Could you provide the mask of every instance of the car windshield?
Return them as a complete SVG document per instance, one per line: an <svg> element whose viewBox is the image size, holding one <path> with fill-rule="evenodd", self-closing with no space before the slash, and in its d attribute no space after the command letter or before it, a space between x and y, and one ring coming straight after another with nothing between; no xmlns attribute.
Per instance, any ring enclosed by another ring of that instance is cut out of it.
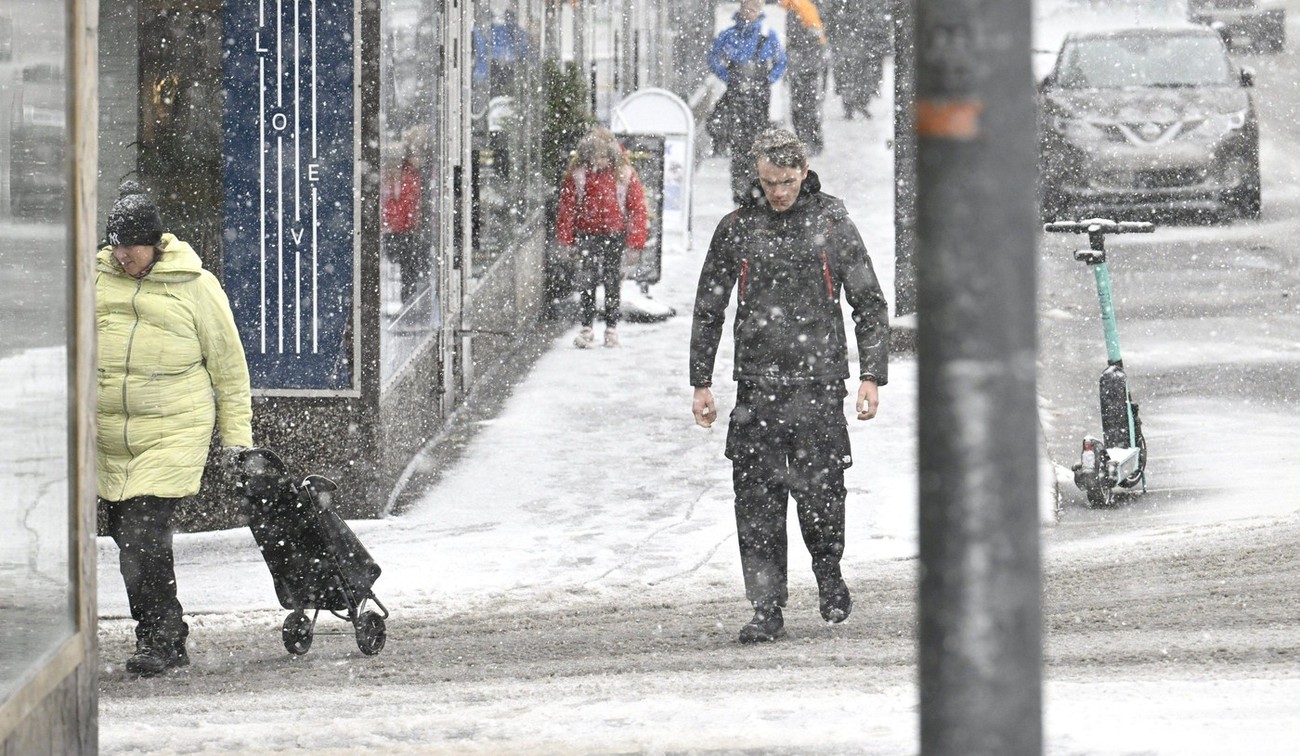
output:
<svg viewBox="0 0 1300 756"><path fill-rule="evenodd" d="M1221 43L1217 38L1196 35L1162 36L1134 36L1083 39L1066 42L1058 63L1058 86L1070 89L1099 88L1224 86L1232 82L1232 69Z"/></svg>

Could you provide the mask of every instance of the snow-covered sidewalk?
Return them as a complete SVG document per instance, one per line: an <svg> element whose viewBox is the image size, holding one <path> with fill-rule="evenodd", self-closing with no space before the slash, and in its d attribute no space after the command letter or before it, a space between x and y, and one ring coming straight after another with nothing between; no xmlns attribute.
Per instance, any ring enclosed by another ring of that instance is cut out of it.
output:
<svg viewBox="0 0 1300 756"><path fill-rule="evenodd" d="M557 592L586 591L614 596L663 588L674 593L729 590L744 608L731 499L730 464L722 455L725 424L706 431L693 425L686 371L693 289L712 228L730 208L724 158L708 158L698 167L693 248L666 248L663 280L650 291L655 299L674 308L679 315L659 323L624 323L619 349L576 350L570 344L576 326L561 334L510 396L497 416L483 421L461 457L419 501L399 516L351 523L384 571L374 591L397 614L414 605L453 606ZM872 561L908 557L915 553L915 369L910 356L895 358L879 416L870 422L849 421L857 464L847 472L850 495L846 575L868 572ZM888 297L893 291L892 196L887 195L893 159L887 145L891 126L884 112L871 122L828 121L828 152L812 160L827 192L844 197L868 244ZM246 528L178 536L176 542L180 599L191 614L224 613L278 607L267 571ZM110 619L128 615L112 541L100 538L100 615ZM728 334L718 364L716 391L724 414L734 398ZM792 580L811 582L796 529L792 529Z"/></svg>

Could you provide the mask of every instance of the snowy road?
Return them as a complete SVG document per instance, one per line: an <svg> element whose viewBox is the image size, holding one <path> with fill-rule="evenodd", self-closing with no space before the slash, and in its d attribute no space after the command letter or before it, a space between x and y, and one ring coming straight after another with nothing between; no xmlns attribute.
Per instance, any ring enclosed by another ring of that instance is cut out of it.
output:
<svg viewBox="0 0 1300 756"><path fill-rule="evenodd" d="M916 547L915 360L896 356L877 420L854 425L846 574L858 600L851 620L832 629L819 622L806 552L792 542L790 640L760 648L740 647L734 634L748 615L741 588L721 430L693 428L685 374L689 319L680 315L663 323L625 326L620 350L575 351L563 334L419 503L399 516L354 525L385 571L374 589L393 612L388 647L378 657L361 657L350 636L322 636L305 657L289 657L279 643L280 609L250 535L238 530L178 537L178 583L190 617L192 667L157 680L132 680L120 668L132 644L113 546L101 539L101 748L104 753L275 752L304 749L328 753L757 753L902 754L916 751L915 618ZM1044 527L1045 729L1050 754L1284 754L1300 741L1300 617L1293 596L1300 574L1299 426L1294 402L1264 403L1256 385L1208 395L1253 410L1215 428L1203 412L1206 390L1179 371L1201 371L1192 322L1152 317L1149 331L1120 322L1134 368L1165 376L1145 398L1155 458L1173 468L1146 497L1115 510L1091 512L1068 500L1060 523ZM1044 243L1042 290L1062 293L1041 329L1063 346L1039 371L1049 422L1049 449L1073 449L1077 427L1089 421L1075 400L1095 390L1095 324L1084 320L1089 293L1069 288L1079 275ZM813 162L828 192L846 198L890 291L892 237L887 112L867 122L842 122L828 108L828 152ZM1151 294L1175 303L1179 291L1157 275L1178 260L1170 238L1210 254L1226 240L1264 235L1276 249L1274 277L1296 276L1286 239L1295 239L1294 140L1271 141L1265 188L1266 219L1257 226L1174 230L1132 254ZM687 314L704 245L725 204L725 164L710 158L697 176L696 249L669 254L655 297ZM1282 319L1271 336L1256 330L1211 355L1293 392L1295 321ZM1228 465L1195 456L1207 433ZM720 408L732 404L730 380L719 381ZM346 624L326 616L321 627L342 630Z"/></svg>

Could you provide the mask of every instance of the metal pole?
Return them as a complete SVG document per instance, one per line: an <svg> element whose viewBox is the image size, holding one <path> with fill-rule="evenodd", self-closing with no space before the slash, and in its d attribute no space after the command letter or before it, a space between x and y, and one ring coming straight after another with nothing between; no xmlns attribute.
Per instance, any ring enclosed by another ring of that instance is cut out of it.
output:
<svg viewBox="0 0 1300 756"><path fill-rule="evenodd" d="M893 0L894 40L894 102L895 236L895 316L916 314L915 230L916 220L916 143L914 102L915 98L915 62L914 27L915 21L914 0Z"/></svg>
<svg viewBox="0 0 1300 756"><path fill-rule="evenodd" d="M920 503L920 734L922 755L1015 756L1041 753L1041 621L1037 491L1035 368L1036 117L1031 66L1031 0L916 0L917 240Z"/></svg>

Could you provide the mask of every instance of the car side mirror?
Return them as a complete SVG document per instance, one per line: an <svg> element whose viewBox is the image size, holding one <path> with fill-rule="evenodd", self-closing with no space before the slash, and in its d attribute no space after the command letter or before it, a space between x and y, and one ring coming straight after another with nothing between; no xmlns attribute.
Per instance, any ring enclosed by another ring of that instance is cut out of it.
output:
<svg viewBox="0 0 1300 756"><path fill-rule="evenodd" d="M1253 87L1254 81L1254 73L1252 69L1243 67L1240 72L1241 87Z"/></svg>
<svg viewBox="0 0 1300 756"><path fill-rule="evenodd" d="M1231 32L1223 21L1214 21L1209 25L1211 29L1218 33L1225 45L1230 49L1233 47L1233 37Z"/></svg>

